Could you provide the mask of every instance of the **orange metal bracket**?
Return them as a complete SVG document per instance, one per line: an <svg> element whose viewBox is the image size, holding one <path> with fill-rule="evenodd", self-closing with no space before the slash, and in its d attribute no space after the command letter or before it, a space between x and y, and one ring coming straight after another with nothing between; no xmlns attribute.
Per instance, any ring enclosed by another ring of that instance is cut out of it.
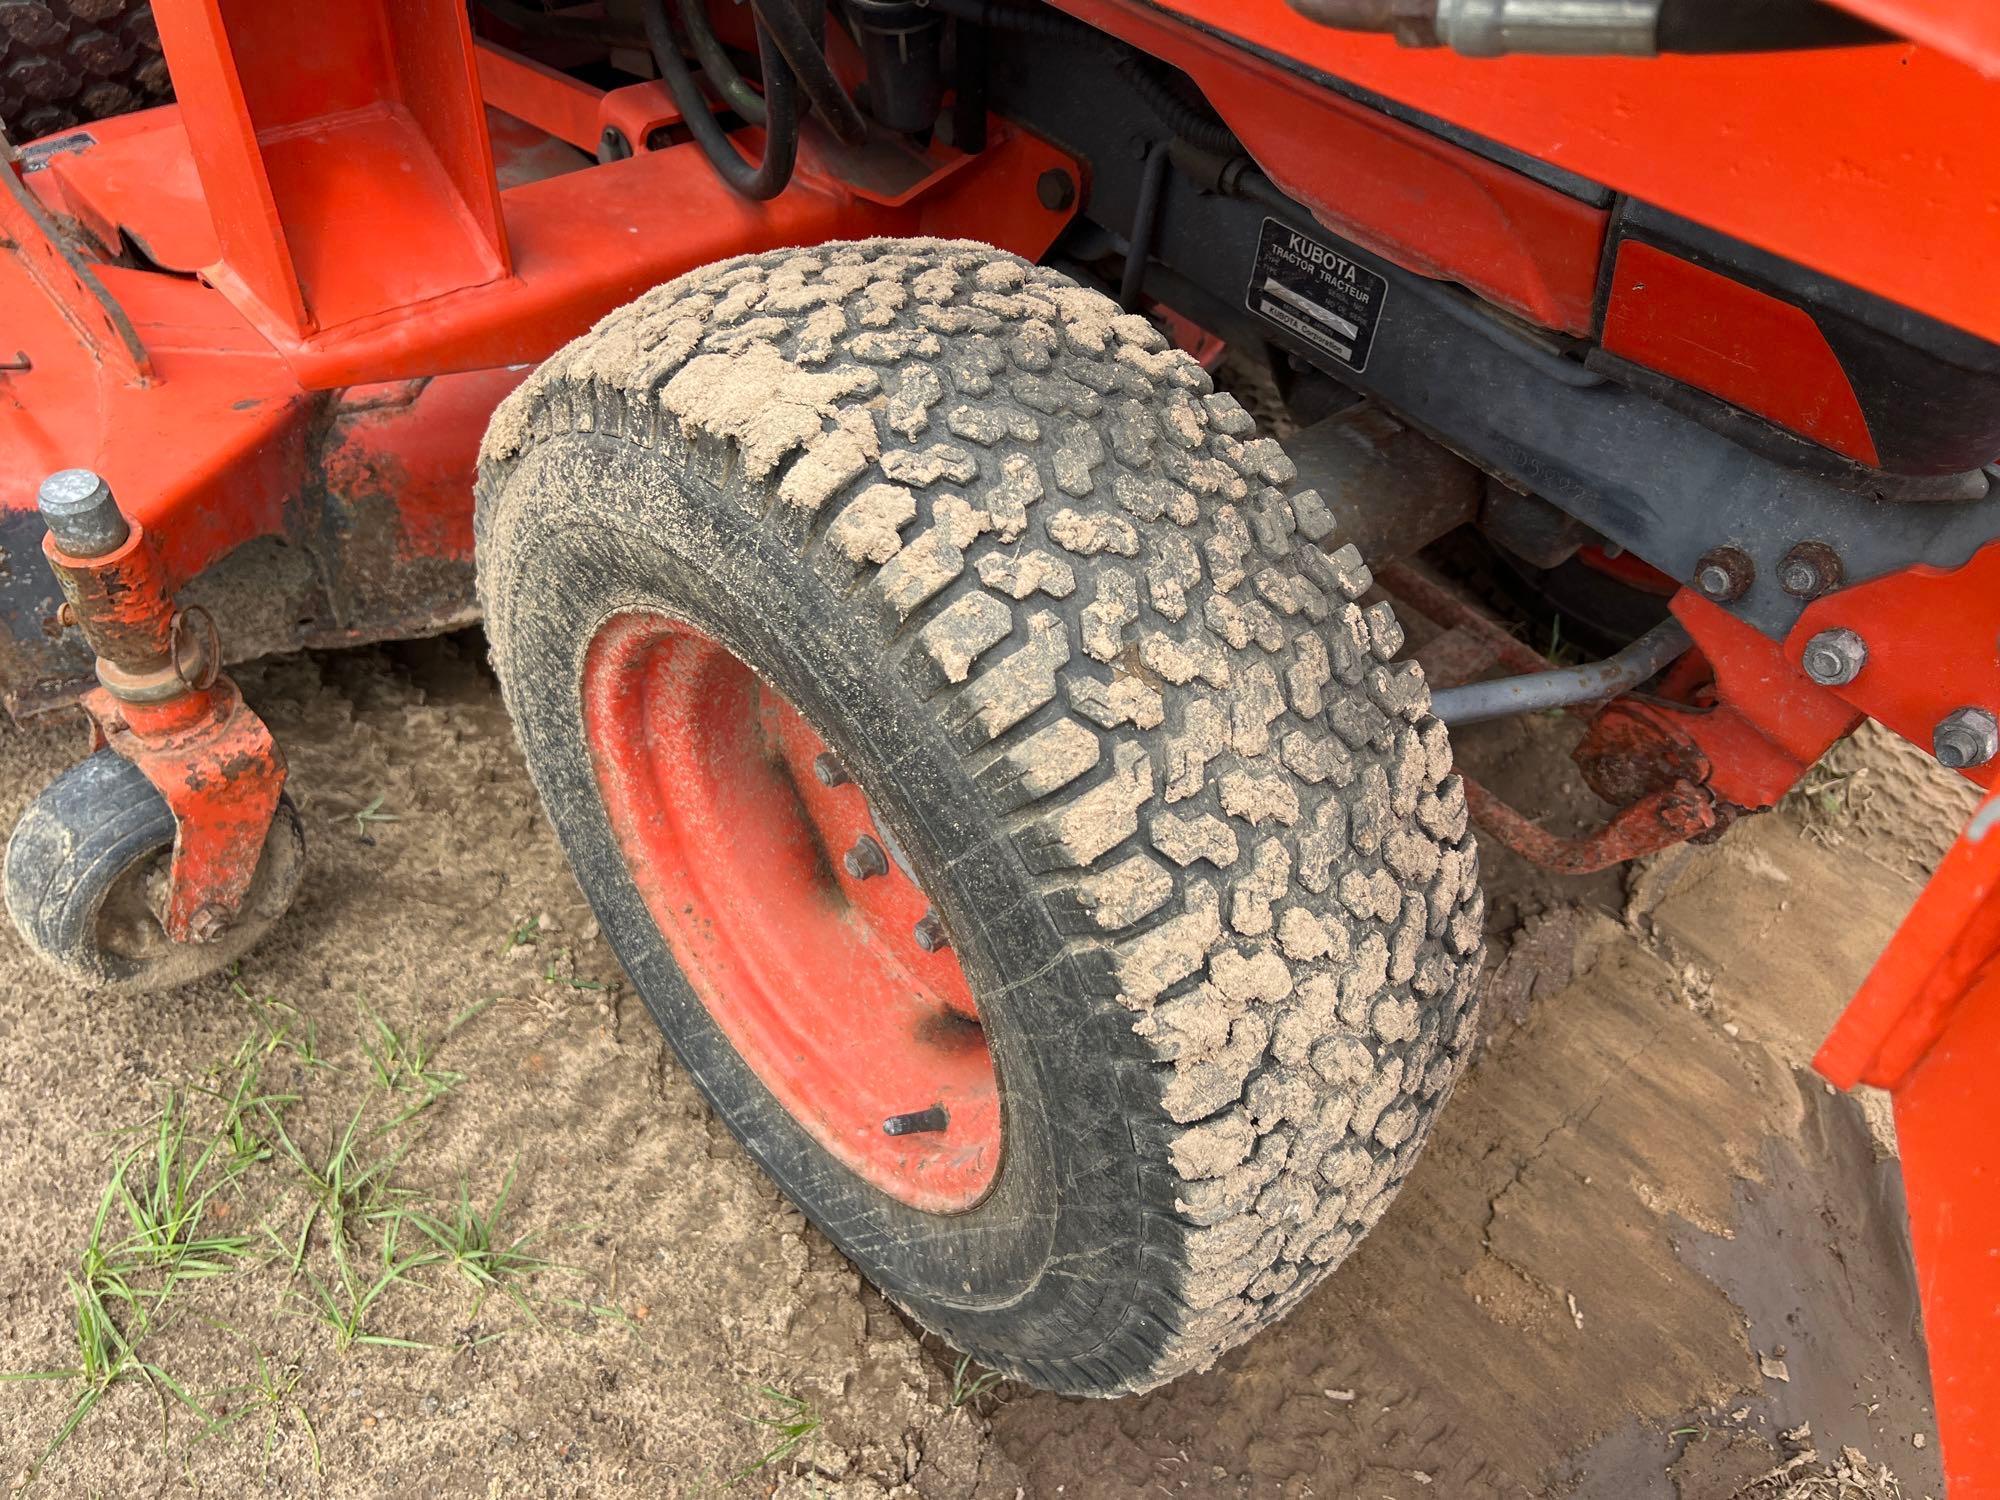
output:
<svg viewBox="0 0 2000 1500"><path fill-rule="evenodd" d="M220 933L240 907L256 872L285 778L285 762L267 726L243 702L233 682L219 674L221 645L204 611L176 609L158 551L143 526L129 520L130 532L121 546L99 556L73 557L46 536L43 551L64 592L66 619L82 630L96 654L100 685L81 697L98 740L138 767L164 798L177 825L163 927L174 941L207 941Z"/></svg>
<svg viewBox="0 0 2000 1500"><path fill-rule="evenodd" d="M1816 1055L1815 1067L1843 1089L1864 1082L1892 1092L1948 1491L1953 1500L1991 1500L2000 1494L2000 1222L2000 1129L1994 1104L1994 1071L2000 1064L2000 792L1982 803Z"/></svg>

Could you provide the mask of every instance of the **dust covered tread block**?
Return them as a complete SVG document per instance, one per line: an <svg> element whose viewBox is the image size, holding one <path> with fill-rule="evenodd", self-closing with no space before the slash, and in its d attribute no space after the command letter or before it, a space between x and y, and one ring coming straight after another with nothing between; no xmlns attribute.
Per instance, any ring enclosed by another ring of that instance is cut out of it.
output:
<svg viewBox="0 0 2000 1500"><path fill-rule="evenodd" d="M1093 1395L1141 1390L1200 1367L1294 1305L1380 1220L1461 1068L1474 1037L1481 901L1462 791L1418 673L1380 666L1399 634L1385 606L1356 609L1368 572L1351 548L1329 557L1298 532L1289 461L1192 359L1099 293L991 248L957 242L872 240L719 262L646 294L549 359L497 412L481 458L481 585L504 686L530 673L512 555L552 512L545 485L516 482L524 468L558 466L564 445L610 435L712 485L745 540L817 592L829 626L877 659L902 710L928 717L968 816L995 837L1026 927L1046 931L1063 1023L1098 1047L1083 1097L1037 1097L1039 1109L1114 1111L1128 1159L1062 1166L1070 1233L1092 1235L1087 1263L1117 1268L1041 1316L983 1307L972 1283L926 1286L894 1260L903 1226L847 1223L812 1197L825 1180L780 1182L912 1314L988 1365L1041 1386ZM674 497L652 496L632 524L677 526ZM897 795L856 771L879 806Z"/></svg>

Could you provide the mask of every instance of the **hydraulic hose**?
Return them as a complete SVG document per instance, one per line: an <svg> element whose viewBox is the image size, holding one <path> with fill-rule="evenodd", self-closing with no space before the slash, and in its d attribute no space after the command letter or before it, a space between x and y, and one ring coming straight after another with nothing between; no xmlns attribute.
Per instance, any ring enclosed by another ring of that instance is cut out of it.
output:
<svg viewBox="0 0 2000 1500"><path fill-rule="evenodd" d="M738 150L710 111L710 106L680 52L667 17L665 0L652 0L642 10L648 41L663 79L681 111L683 120L716 171L734 190L756 201L775 197L790 182L799 143L795 78L764 22L765 11L789 11L788 0L756 0L758 51L763 74L766 135L761 160L751 164Z"/></svg>
<svg viewBox="0 0 2000 1500"><path fill-rule="evenodd" d="M838 139L850 145L865 141L867 128L860 111L834 73L824 51L823 40L812 23L788 0L751 0L760 25L760 36L768 34L812 107ZM823 0L803 0L823 19Z"/></svg>
<svg viewBox="0 0 2000 1500"><path fill-rule="evenodd" d="M755 125L766 123L765 101L738 71L715 36L708 20L704 0L681 0L680 10L683 29L702 72L721 97L740 118Z"/></svg>

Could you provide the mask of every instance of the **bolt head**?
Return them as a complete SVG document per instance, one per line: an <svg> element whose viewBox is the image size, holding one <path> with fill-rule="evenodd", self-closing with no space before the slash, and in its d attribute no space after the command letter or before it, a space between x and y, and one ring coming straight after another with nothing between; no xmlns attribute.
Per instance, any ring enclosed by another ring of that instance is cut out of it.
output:
<svg viewBox="0 0 2000 1500"><path fill-rule="evenodd" d="M934 953L949 948L950 944L941 920L934 910L929 910L915 923L914 936L919 949L927 953Z"/></svg>
<svg viewBox="0 0 2000 1500"><path fill-rule="evenodd" d="M837 758L830 752L822 752L815 756L813 763L814 776L822 785L831 788L848 784L851 779Z"/></svg>
<svg viewBox="0 0 2000 1500"><path fill-rule="evenodd" d="M1801 661L1810 679L1823 686L1840 686L1852 682L1859 674L1867 660L1867 647L1862 637L1851 629L1835 628L1816 633L1807 643Z"/></svg>
<svg viewBox="0 0 2000 1500"><path fill-rule="evenodd" d="M847 873L856 880L866 880L886 874L888 867L887 859L881 847L874 839L863 834L843 856L843 865Z"/></svg>
<svg viewBox="0 0 2000 1500"><path fill-rule="evenodd" d="M1780 563L1777 576L1780 587L1790 596L1806 599L1816 598L1839 586L1843 579L1844 569L1840 556L1832 547L1820 541L1806 541L1793 546Z"/></svg>
<svg viewBox="0 0 2000 1500"><path fill-rule="evenodd" d="M117 549L129 537L130 529L105 481L91 469L71 468L52 473L42 482L37 496L40 513L57 546L73 557L100 557Z"/></svg>
<svg viewBox="0 0 2000 1500"><path fill-rule="evenodd" d="M1075 181L1068 172L1058 168L1052 168L1041 173L1037 180L1036 191L1038 200L1044 208L1052 212L1066 211L1074 204L1076 197Z"/></svg>
<svg viewBox="0 0 2000 1500"><path fill-rule="evenodd" d="M1950 769L1963 770L1985 765L2000 755L2000 719L1986 709L1966 707L1954 710L1938 722L1933 734L1933 748L1939 763Z"/></svg>
<svg viewBox="0 0 2000 1500"><path fill-rule="evenodd" d="M1739 548L1732 546L1720 546L1710 550L1698 560L1692 580L1694 587L1706 597L1718 602L1729 602L1741 597L1749 588L1755 576L1755 566L1751 558Z"/></svg>

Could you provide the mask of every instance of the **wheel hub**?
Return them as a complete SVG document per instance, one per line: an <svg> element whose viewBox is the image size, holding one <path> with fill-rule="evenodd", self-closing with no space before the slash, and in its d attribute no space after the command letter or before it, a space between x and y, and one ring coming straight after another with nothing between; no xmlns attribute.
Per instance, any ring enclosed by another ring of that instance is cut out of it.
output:
<svg viewBox="0 0 2000 1500"><path fill-rule="evenodd" d="M686 623L655 611L627 611L605 621L587 649L582 684L583 725L609 820L633 879L694 993L749 1068L820 1146L876 1188L920 1209L946 1213L971 1207L990 1188L1000 1160L1001 1126L997 1080L970 986L937 914L858 784L796 708L724 647Z"/></svg>

